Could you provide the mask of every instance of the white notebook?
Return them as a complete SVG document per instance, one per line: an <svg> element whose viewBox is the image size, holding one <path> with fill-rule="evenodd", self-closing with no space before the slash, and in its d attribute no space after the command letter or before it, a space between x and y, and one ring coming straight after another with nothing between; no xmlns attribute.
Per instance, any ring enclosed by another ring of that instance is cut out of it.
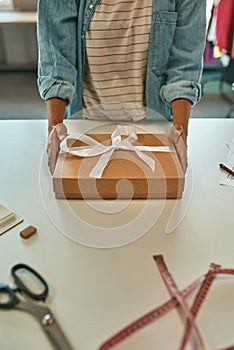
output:
<svg viewBox="0 0 234 350"><path fill-rule="evenodd" d="M19 217L19 216L12 212L8 209L2 205L0 203L0 235L2 234L16 225L22 222L23 220L23 219Z"/></svg>

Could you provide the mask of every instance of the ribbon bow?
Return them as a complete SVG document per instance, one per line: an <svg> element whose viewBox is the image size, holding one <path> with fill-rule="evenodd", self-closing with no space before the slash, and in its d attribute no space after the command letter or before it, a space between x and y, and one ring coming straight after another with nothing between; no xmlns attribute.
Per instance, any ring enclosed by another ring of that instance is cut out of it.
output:
<svg viewBox="0 0 234 350"><path fill-rule="evenodd" d="M166 146L151 146L133 145L133 142L137 140L137 136L136 132L134 128L130 126L119 125L114 131L111 136L111 145L106 145L95 140L89 136L84 134L73 134L69 135L61 142L60 147L63 152L66 152L76 156L83 157L91 157L101 155L101 156L89 175L89 177L96 178L101 178L102 174L110 159L112 155L115 150L119 150L134 151L147 165L154 173L155 167L155 160L143 152L147 151L168 152L174 151L170 147ZM67 145L67 139L76 139L81 141L87 144L89 146L69 147ZM122 139L123 134L128 138Z"/></svg>

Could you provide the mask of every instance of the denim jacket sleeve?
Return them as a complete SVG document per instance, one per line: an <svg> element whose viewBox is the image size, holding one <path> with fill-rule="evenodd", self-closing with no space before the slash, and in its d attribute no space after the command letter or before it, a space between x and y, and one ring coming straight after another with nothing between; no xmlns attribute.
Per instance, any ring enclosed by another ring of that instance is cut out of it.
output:
<svg viewBox="0 0 234 350"><path fill-rule="evenodd" d="M164 102L170 105L172 101L178 98L184 98L190 100L193 105L200 100L200 81L202 70L202 61L205 42L206 14L206 0L177 0L177 19L176 28L172 45L166 73L166 84L161 88L160 95Z"/></svg>
<svg viewBox="0 0 234 350"><path fill-rule="evenodd" d="M39 57L38 62L38 86L41 97L46 100L53 97L56 97L67 100L67 104L71 102L75 93L74 82L76 78L77 71L76 67L77 63L77 9L77 0L61 0L57 1L45 0L39 0L38 9L38 25L37 29Z"/></svg>

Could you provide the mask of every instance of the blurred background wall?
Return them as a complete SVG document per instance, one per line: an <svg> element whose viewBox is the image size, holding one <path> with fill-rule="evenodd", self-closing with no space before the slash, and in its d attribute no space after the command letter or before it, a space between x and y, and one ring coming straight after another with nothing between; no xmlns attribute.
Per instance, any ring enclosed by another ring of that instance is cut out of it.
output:
<svg viewBox="0 0 234 350"><path fill-rule="evenodd" d="M0 69L31 69L36 68L37 60L36 26L36 24L9 24L5 23L0 26ZM23 11L36 11L37 7L37 0L0 0L0 10L5 11L12 11L16 10Z"/></svg>

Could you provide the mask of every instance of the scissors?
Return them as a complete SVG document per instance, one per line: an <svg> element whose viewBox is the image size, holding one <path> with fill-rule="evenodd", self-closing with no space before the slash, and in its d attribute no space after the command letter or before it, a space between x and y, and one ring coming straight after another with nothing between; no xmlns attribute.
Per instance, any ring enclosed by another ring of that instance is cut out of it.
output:
<svg viewBox="0 0 234 350"><path fill-rule="evenodd" d="M46 281L33 269L25 264L20 263L13 266L11 270L11 275L17 288L12 288L6 284L0 284L0 309L15 309L27 312L34 316L39 323L55 350L72 350L72 348L59 325L58 324L55 317L49 308L36 302L45 302L49 291Z"/></svg>

